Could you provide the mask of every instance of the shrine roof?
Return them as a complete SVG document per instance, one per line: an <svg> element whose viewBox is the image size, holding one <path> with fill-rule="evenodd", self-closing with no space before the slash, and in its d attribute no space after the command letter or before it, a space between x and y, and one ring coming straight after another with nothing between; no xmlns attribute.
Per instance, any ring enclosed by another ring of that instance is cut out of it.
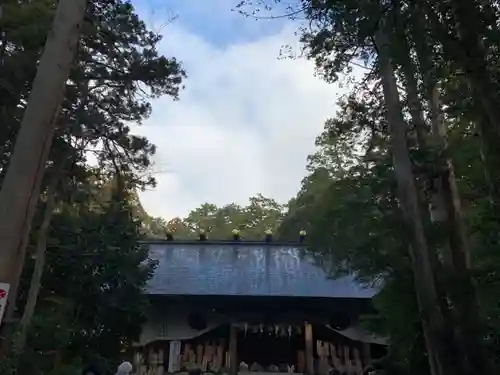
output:
<svg viewBox="0 0 500 375"><path fill-rule="evenodd" d="M239 296L329 298L370 299L376 294L376 290L359 284L351 275L333 279L328 277L324 270L314 264L313 259L308 255L303 244L290 242L238 241L182 241L152 240L143 242L150 247L150 259L157 261L157 267L147 286L146 293L150 295L177 296Z"/></svg>

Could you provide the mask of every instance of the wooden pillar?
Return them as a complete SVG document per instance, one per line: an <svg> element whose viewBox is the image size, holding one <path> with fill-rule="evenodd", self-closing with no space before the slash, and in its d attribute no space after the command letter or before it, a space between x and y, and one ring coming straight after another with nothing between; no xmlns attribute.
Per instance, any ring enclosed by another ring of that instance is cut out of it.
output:
<svg viewBox="0 0 500 375"><path fill-rule="evenodd" d="M307 375L313 375L315 371L314 372L314 367L313 344L313 340L312 325L306 322L305 323L304 329L305 343L305 351L306 371Z"/></svg>
<svg viewBox="0 0 500 375"><path fill-rule="evenodd" d="M181 350L181 341L175 340L169 342L168 366L168 371L169 373L173 373L180 370L182 364L180 360Z"/></svg>
<svg viewBox="0 0 500 375"><path fill-rule="evenodd" d="M237 338L238 328L235 324L230 326L229 349L229 353L230 361L228 375L237 375L239 366L238 362L237 353Z"/></svg>

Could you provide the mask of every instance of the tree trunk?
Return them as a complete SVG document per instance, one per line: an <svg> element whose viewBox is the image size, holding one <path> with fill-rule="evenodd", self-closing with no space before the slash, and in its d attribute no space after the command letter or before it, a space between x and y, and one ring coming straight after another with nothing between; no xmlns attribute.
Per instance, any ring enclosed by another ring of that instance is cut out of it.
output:
<svg viewBox="0 0 500 375"><path fill-rule="evenodd" d="M53 134L52 120L57 113L75 54L81 25L85 12L86 0L60 0L57 9L52 29L48 35L45 47L33 85L31 94L21 124L16 143L0 193L0 281L7 282L16 287L25 257L26 241L40 191L40 183L44 169ZM9 301L11 311L16 299L16 293L10 293Z"/></svg>
<svg viewBox="0 0 500 375"><path fill-rule="evenodd" d="M449 240L449 244L443 253L443 265L445 272L446 286L446 293L450 298L451 306L457 326L456 335L458 355L465 361L460 371L470 374L491 374L491 363L488 358L481 335L482 327L475 287L470 271L470 253L468 233L463 219L460 196L457 185L452 161L447 155L447 133L441 109L440 96L436 79L433 73L432 58L432 52L424 40L417 48L417 56L422 72L422 77L430 115L433 143L439 146L441 153L438 163L438 174L435 180L436 194L440 196L436 199L441 204L440 210L444 212L444 222ZM413 32L422 37L426 34L425 19L414 9L412 20Z"/></svg>
<svg viewBox="0 0 500 375"><path fill-rule="evenodd" d="M416 295L421 313L421 321L426 341L429 363L433 375L451 375L456 374L452 365L453 359L448 357L446 351L446 338L432 266L430 260L430 255L425 236L412 168L407 141L407 126L404 120L395 76L390 57L389 41L382 31L378 31L375 40L378 50L378 59L391 137L392 151L400 203L411 245L410 250Z"/></svg>
<svg viewBox="0 0 500 375"><path fill-rule="evenodd" d="M500 101L497 88L489 73L486 52L480 40L481 32L487 27L481 25L481 11L473 0L467 1L455 0L451 3L455 19L454 27L458 30L458 35L449 35L447 27L443 25L432 5L426 1L420 0L418 9L426 14L433 32L442 43L444 52L465 70L468 84L473 94L484 111L485 117L476 126L483 140L486 164L491 183L490 190L493 194L494 211L498 211L500 207L500 177L498 173L500 166L500 152L497 145L500 144Z"/></svg>
<svg viewBox="0 0 500 375"><path fill-rule="evenodd" d="M60 180L64 167L65 160L63 160L60 166L53 172L47 191L47 197L42 222L38 231L36 250L36 258L27 299L23 314L19 326L19 330L18 334L15 338L14 347L17 352L21 352L24 348L29 330L30 324L35 311L41 284L45 262L46 248L48 233L55 206L56 202L55 198L56 194L57 186Z"/></svg>
<svg viewBox="0 0 500 375"><path fill-rule="evenodd" d="M410 114L417 138L418 143L420 148L424 150L427 145L428 129L423 112L422 104L418 94L418 86L416 76L416 68L411 58L411 54L410 46L406 37L405 30L405 26L398 24L398 34L401 33L401 67L405 81L405 86Z"/></svg>
<svg viewBox="0 0 500 375"><path fill-rule="evenodd" d="M490 140L495 138L490 138L486 135L489 128L487 118L480 118L476 127L479 131L480 139L479 153L482 163L484 180L488 190L488 196L491 212L498 214L500 205L498 199L500 196L500 179L491 172L497 170L497 166L500 166L500 160L497 160L496 152L491 148L495 146Z"/></svg>
<svg viewBox="0 0 500 375"><path fill-rule="evenodd" d="M451 5L455 19L460 45L459 51L467 51L460 56L459 63L464 68L471 91L478 97L486 117L477 123L477 127L483 142L487 169L491 185L489 190L493 193L494 211L498 211L500 207L500 176L498 172L500 165L500 154L498 147L500 140L500 98L498 92L498 85L494 83L487 60L487 53L481 41L481 31L486 31L481 11L478 4L473 0L466 1L454 0Z"/></svg>
<svg viewBox="0 0 500 375"><path fill-rule="evenodd" d="M411 48L406 35L407 22L403 25L398 21L398 31L401 36L400 61L405 83L406 92L411 119L417 136L418 145L421 150L427 150L429 146L429 128L425 119L421 100L418 94L417 67L411 56ZM446 347L447 353L447 358L456 358L456 367L457 375L465 374L465 367L459 364L464 357L464 350L460 350L458 344L454 338L455 330L446 291L446 279L438 253L442 254L441 258L450 258L450 249L448 243L443 247L429 250L429 255L436 285L436 291L443 320L443 326L449 343ZM429 186L417 186L423 212L428 210L430 220L445 223L447 217L442 190L438 188L439 182L424 176L424 184ZM423 38L422 30L418 31L415 26L412 31ZM430 66L420 63L420 70L430 69ZM428 197L423 191L430 187ZM423 75L429 72L422 72Z"/></svg>
<svg viewBox="0 0 500 375"><path fill-rule="evenodd" d="M482 24L481 12L478 5L475 0L454 0L452 3L452 9L454 14L458 36L460 42L459 50L463 51L460 61L462 66L465 70L471 86L477 96L479 97L487 115L491 126L495 131L500 138L500 100L497 93L497 89L489 72L490 70L487 61L486 51L481 42L481 30L485 30Z"/></svg>
<svg viewBox="0 0 500 375"><path fill-rule="evenodd" d="M475 126L481 138L481 156L483 161L485 181L487 184L489 191L489 196L493 214L497 216L497 220L500 221L500 173L500 153L498 147L499 142L496 133L495 129L492 128L490 122L487 117L485 112L483 110L484 116L477 120Z"/></svg>
<svg viewBox="0 0 500 375"><path fill-rule="evenodd" d="M483 374L488 375L492 373L491 363L486 352L482 336L483 328L480 319L478 301L475 288L470 269L470 257L469 240L462 213L461 203L452 162L449 158L445 160L446 165L439 175L439 185L446 213L446 218L450 242L450 250L449 254L451 258L446 261L446 274L450 276L448 291L458 325L460 345L463 349L468 363L467 374ZM446 129L441 115L437 85L429 89L429 105L431 113L433 133L436 139L443 144L443 149L447 150Z"/></svg>

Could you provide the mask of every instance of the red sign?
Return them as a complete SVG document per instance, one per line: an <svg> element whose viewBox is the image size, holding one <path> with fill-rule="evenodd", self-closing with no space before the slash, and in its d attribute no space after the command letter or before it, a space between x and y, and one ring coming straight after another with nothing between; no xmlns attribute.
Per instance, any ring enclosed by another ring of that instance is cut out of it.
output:
<svg viewBox="0 0 500 375"><path fill-rule="evenodd" d="M5 307L7 303L8 293L9 293L10 285L7 283L0 282L0 325L2 322L3 316L5 311Z"/></svg>

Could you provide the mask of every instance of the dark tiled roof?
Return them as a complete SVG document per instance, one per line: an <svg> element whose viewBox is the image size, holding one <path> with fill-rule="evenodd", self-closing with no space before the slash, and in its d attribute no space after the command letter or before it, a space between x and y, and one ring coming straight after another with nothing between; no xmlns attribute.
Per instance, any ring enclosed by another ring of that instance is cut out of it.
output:
<svg viewBox="0 0 500 375"><path fill-rule="evenodd" d="M313 265L312 261L303 255L302 247L298 244L282 243L214 241L149 241L151 259L158 261L156 271L147 288L147 293L153 295L168 295L269 296L304 297L349 298L364 299L371 298L377 292L373 289L363 287L354 281L352 277L344 277L336 279L329 279L323 270Z"/></svg>

